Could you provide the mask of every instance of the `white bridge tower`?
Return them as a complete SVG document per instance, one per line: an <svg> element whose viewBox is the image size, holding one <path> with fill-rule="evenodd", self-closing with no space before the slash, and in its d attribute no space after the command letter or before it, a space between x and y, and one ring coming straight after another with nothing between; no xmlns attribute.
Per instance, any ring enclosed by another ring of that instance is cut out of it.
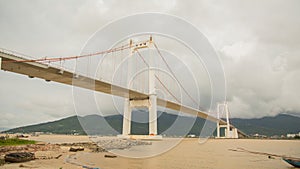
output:
<svg viewBox="0 0 300 169"><path fill-rule="evenodd" d="M220 112L222 115L225 110L226 120L226 124L220 124L220 122L221 121L217 122L217 137L215 138L238 138L238 133L237 129L230 125L229 116L229 111L228 104L225 102L221 104L218 104L217 109L217 118L220 120ZM220 136L220 132L221 128L225 128L224 136Z"/></svg>
<svg viewBox="0 0 300 169"><path fill-rule="evenodd" d="M162 137L158 135L157 122L157 96L155 82L155 69L151 67L151 64L148 65L149 81L149 85L148 83L149 89L148 98L144 99L134 99L126 98L124 104L123 126L122 133L121 137L125 137L130 138L131 132L131 123L132 109L135 108L148 108L149 112L149 135L145 136L131 136L133 137L148 138L150 137L156 139L161 139ZM133 52L141 48L145 48L149 47L152 43L152 37L150 37L149 43L134 47L132 51ZM132 44L132 41L130 41L130 44Z"/></svg>

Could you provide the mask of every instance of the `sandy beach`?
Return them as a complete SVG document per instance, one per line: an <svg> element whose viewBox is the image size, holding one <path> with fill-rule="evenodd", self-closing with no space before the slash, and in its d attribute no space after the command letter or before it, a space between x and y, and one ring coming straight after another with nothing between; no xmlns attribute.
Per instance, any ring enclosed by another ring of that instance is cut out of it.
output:
<svg viewBox="0 0 300 169"><path fill-rule="evenodd" d="M240 168L247 169L259 168L270 169L280 168L286 169L293 168L277 157L268 158L266 155L261 155L244 152L231 151L230 149L234 149L243 148L249 150L296 157L300 157L300 140L282 140L236 139L210 139L200 145L197 138L189 138L187 139L183 139L177 146L166 152L150 158L131 158L123 157L117 154L117 158L105 158L104 155L112 155L112 152L102 152L94 153L87 150L79 152L69 152L69 147L65 146L61 146L61 149L54 152L45 152L51 154L62 154L62 156L58 159L35 160L23 163L6 164L0 168L8 168L6 169L18 168L21 166L29 168L83 168L83 166L105 169L109 169L122 168L126 169L145 168L158 169L162 168L169 169L207 168L208 169L221 168L236 169ZM32 137L28 138L49 143L61 143L84 142L88 142L91 140L86 136L75 136L53 135L41 135L38 137ZM117 153L122 152L138 151L148 146L149 147L163 143L154 143L151 145L137 146L124 150L118 150Z"/></svg>

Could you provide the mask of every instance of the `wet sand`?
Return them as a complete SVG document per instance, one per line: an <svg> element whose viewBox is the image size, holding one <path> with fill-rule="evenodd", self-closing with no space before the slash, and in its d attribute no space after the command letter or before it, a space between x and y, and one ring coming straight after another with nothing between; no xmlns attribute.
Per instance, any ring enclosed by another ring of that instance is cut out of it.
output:
<svg viewBox="0 0 300 169"><path fill-rule="evenodd" d="M239 139L235 140L231 139L210 139L203 144L199 144L198 139L185 139L171 150L157 156L149 158L135 159L137 158L129 158L118 156L115 158L105 158L104 154L112 154L107 152L93 153L86 151L73 153L62 147L61 151L56 153L61 153L62 157L58 159L42 160L36 160L24 163L22 163L25 167L48 168L82 168L83 165L86 166L104 169L109 169L122 168L126 169L145 168L157 169L161 168L170 169L176 169L203 168L212 169L216 168L235 169L241 168L246 169L260 168L269 169L274 169L278 168L287 169L293 168L284 162L279 158L268 158L268 156L241 152L230 151L230 149L244 148L248 150L264 152L281 155L300 157L300 140L267 140ZM31 137L31 139L53 143L72 142L84 142L89 141L89 138L85 136L73 136L51 135L42 135L38 137ZM6 164L0 168L19 168L20 164ZM144 147L137 147L139 146L130 148L137 150Z"/></svg>

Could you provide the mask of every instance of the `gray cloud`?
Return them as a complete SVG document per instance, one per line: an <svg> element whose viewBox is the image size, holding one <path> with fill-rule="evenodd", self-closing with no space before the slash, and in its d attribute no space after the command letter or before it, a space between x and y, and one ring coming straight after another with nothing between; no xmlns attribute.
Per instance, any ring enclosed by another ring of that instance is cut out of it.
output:
<svg viewBox="0 0 300 169"><path fill-rule="evenodd" d="M270 0L240 1L236 0L218 1L195 1L191 0L179 1L119 1L113 0L107 1L103 0L81 1L12 1L0 1L0 47L10 49L38 57L47 56L75 55L79 53L82 47L91 35L98 29L113 20L128 15L141 12L164 12L182 17L196 26L205 34L217 51L223 63L227 80L228 98L232 116L239 117L259 117L267 115L274 115L284 111L300 112L299 96L300 70L299 66L300 42L300 1L296 0L281 1L277 0ZM75 114L72 98L72 91L70 87L54 83L47 83L42 80L28 78L23 76L1 71L0 76L0 127L11 127L51 120Z"/></svg>

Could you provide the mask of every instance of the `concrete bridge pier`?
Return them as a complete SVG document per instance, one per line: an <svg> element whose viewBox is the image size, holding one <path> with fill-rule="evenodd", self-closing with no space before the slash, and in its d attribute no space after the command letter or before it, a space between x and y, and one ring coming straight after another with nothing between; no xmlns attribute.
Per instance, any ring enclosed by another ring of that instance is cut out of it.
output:
<svg viewBox="0 0 300 169"><path fill-rule="evenodd" d="M229 111L227 103L222 103L224 104L218 104L217 111L217 113L219 121L217 123L217 134L216 138L238 138L238 130L232 126L230 125L229 116ZM225 111L226 119L226 124L220 124L220 112L222 112ZM221 136L220 133L221 128L225 128L224 136Z"/></svg>
<svg viewBox="0 0 300 169"><path fill-rule="evenodd" d="M162 139L162 136L158 135L157 124L157 96L155 95L150 95L149 99L141 99L135 100L125 99L124 106L123 124L122 135L119 135L119 137L126 138L145 139L153 139L158 140ZM148 108L149 112L149 135L132 135L131 132L131 125L132 109L134 108Z"/></svg>
<svg viewBox="0 0 300 169"><path fill-rule="evenodd" d="M131 116L132 112L131 112L132 110L130 104L130 102L128 98L125 98L124 105L123 123L122 134L123 135L129 135L131 132Z"/></svg>
<svg viewBox="0 0 300 169"><path fill-rule="evenodd" d="M129 138L136 137L134 138L155 139L160 139L163 137L156 135L158 134L157 123L157 96L155 86L155 72L149 68L149 97L146 99L130 99L126 98L124 104L123 126L121 138L122 137ZM132 136L131 133L131 117L132 109L135 108L148 108L149 112L149 135L147 136Z"/></svg>
<svg viewBox="0 0 300 169"><path fill-rule="evenodd" d="M227 125L221 125L219 124L217 128L217 137L215 138L232 138L237 139L238 137L238 132L236 128L230 127L229 131L227 128ZM224 136L220 136L220 132L221 128L225 128Z"/></svg>

